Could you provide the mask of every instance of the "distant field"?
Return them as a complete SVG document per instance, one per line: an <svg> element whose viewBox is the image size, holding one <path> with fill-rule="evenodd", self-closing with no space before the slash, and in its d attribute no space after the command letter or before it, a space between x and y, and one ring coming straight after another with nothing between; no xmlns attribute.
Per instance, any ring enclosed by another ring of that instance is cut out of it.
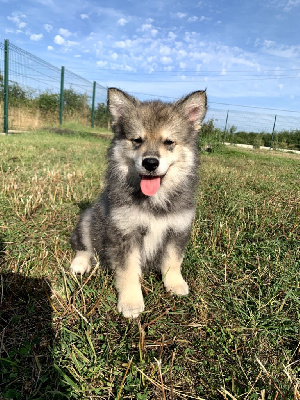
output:
<svg viewBox="0 0 300 400"><path fill-rule="evenodd" d="M108 140L96 134L40 132L0 137L0 263L1 269L0 294L0 399L157 399L300 399L299 310L300 227L299 188L300 155L275 152L219 147L217 152L202 155L197 213L193 231L184 262L183 273L190 285L191 293L187 298L177 298L165 293L160 277L152 273L144 277L145 311L139 321L126 321L117 312L113 278L98 267L84 279L75 278L68 272L72 254L69 244L69 237L79 213L93 201L104 184Z"/></svg>

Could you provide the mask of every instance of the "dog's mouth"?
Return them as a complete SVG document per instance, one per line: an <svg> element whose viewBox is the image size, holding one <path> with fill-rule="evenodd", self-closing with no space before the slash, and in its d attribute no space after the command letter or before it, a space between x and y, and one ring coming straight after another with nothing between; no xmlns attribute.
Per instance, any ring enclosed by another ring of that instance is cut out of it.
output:
<svg viewBox="0 0 300 400"><path fill-rule="evenodd" d="M142 175L141 178L140 187L143 194L147 196L152 196L157 193L158 189L160 188L162 177L160 176L152 176Z"/></svg>

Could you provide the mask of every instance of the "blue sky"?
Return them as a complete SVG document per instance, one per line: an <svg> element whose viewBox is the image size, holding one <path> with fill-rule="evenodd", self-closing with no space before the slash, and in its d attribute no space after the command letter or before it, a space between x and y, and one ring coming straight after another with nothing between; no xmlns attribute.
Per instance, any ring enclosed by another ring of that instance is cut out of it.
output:
<svg viewBox="0 0 300 400"><path fill-rule="evenodd" d="M207 88L210 105L221 108L220 103L300 111L300 0L239 0L202 0L152 0L148 1L116 0L105 1L83 0L62 1L54 0L0 0L0 40L8 39L14 44L59 67L63 65L70 70L88 79L107 86L115 86L136 94L140 98L159 97L172 100L192 91Z"/></svg>

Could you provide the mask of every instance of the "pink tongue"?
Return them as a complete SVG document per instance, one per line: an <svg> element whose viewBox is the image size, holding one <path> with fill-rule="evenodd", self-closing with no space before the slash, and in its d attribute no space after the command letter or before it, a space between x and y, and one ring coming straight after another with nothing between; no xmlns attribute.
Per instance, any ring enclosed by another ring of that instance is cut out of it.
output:
<svg viewBox="0 0 300 400"><path fill-rule="evenodd" d="M159 177L153 177L143 176L141 180L140 186L143 193L144 194L148 196L151 196L155 194L158 190L160 186L161 180L161 178Z"/></svg>

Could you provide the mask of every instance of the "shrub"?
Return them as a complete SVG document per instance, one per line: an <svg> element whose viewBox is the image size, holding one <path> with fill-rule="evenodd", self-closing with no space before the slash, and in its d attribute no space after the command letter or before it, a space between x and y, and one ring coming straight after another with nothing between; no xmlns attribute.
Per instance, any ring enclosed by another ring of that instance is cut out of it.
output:
<svg viewBox="0 0 300 400"><path fill-rule="evenodd" d="M37 104L40 110L44 113L49 113L47 112L53 113L58 111L59 107L59 94L52 93L48 91L45 92L40 94L38 98L37 99Z"/></svg>
<svg viewBox="0 0 300 400"><path fill-rule="evenodd" d="M98 103L98 104L95 110L94 117L95 124L100 127L107 127L109 119L109 113L107 107L104 103Z"/></svg>
<svg viewBox="0 0 300 400"><path fill-rule="evenodd" d="M214 151L218 149L223 145L222 143L224 138L224 134L223 133L220 129L216 128L215 128L213 119L211 119L204 123L203 124L200 133L199 139L199 143L200 149L202 149L210 151Z"/></svg>
<svg viewBox="0 0 300 400"><path fill-rule="evenodd" d="M82 113L82 111L87 109L89 107L87 103L87 99L86 95L78 93L77 93L71 88L69 89L65 89L64 92L64 111L72 115L76 113Z"/></svg>

